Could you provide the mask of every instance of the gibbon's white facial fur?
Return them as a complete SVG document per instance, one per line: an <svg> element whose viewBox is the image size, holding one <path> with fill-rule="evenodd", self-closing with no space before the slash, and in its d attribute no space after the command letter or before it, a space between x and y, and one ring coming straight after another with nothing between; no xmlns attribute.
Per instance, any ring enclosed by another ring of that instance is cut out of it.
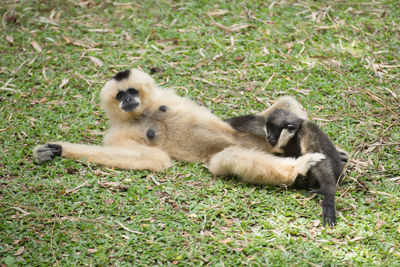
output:
<svg viewBox="0 0 400 267"><path fill-rule="evenodd" d="M151 97L156 86L153 78L139 69L133 69L122 72L120 72L107 82L101 91L100 97L103 108L110 118L110 122L117 121L123 121L132 119L143 113L145 107L151 106ZM137 94L134 98L135 103L134 108L123 109L123 102L117 100L117 94L120 92L126 92L130 89L137 90Z"/></svg>
<svg viewBox="0 0 400 267"><path fill-rule="evenodd" d="M116 100L120 102L120 107L123 112L130 112L140 106L141 100L140 102L139 91L132 87L125 90L119 90L117 94L116 95Z"/></svg>

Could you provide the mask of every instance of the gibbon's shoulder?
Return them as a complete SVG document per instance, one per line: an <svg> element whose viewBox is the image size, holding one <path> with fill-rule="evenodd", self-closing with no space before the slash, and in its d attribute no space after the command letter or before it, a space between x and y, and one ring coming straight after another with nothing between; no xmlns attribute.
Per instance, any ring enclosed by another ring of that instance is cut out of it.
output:
<svg viewBox="0 0 400 267"><path fill-rule="evenodd" d="M324 142L330 141L330 140L326 133L315 123L311 121L303 121L302 124L300 131L301 131L303 135L306 135L313 139L320 141L324 140Z"/></svg>
<svg viewBox="0 0 400 267"><path fill-rule="evenodd" d="M335 146L330 138L317 124L310 121L303 121L303 124L300 130L299 135L302 140L303 146L322 152L327 155L331 158L340 159L340 155Z"/></svg>

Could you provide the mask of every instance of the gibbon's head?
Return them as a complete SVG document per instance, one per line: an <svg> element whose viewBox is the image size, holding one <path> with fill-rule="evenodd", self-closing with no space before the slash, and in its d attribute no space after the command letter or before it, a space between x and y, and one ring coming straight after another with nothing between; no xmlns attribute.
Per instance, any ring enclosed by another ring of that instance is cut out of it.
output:
<svg viewBox="0 0 400 267"><path fill-rule="evenodd" d="M272 112L269 115L266 119L266 130L267 140L272 147L282 148L286 146L290 140L297 132L300 128L302 124L303 120L292 113L288 111L281 109L277 109Z"/></svg>
<svg viewBox="0 0 400 267"><path fill-rule="evenodd" d="M149 75L138 69L133 69L129 70L118 72L110 81L108 81L101 91L100 96L103 108L112 120L118 120L131 119L141 114L145 108L150 106L151 97L152 93L156 86L153 78Z"/></svg>

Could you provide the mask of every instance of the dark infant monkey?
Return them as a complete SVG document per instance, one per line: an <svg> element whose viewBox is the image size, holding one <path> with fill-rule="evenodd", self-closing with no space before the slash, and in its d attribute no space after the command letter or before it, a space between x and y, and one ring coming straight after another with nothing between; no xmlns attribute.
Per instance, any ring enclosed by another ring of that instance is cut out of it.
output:
<svg viewBox="0 0 400 267"><path fill-rule="evenodd" d="M284 157L299 157L307 153L321 153L327 158L321 161L310 169L305 176L299 175L294 182L293 187L301 189L310 189L319 184L319 189L310 192L321 194L324 198L322 202L323 225L327 223L331 226L336 225L335 202L336 185L342 174L347 158L347 153L338 151L327 135L314 123L300 118L288 111L281 109L276 109L265 118L260 116L250 115L232 118L226 120L232 127L238 131L266 138L267 142L273 147L275 153Z"/></svg>

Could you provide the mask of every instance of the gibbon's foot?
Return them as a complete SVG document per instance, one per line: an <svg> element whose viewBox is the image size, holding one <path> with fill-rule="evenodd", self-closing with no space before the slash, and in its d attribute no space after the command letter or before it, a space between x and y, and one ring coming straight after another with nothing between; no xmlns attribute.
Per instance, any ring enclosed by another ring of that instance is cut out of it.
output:
<svg viewBox="0 0 400 267"><path fill-rule="evenodd" d="M296 167L295 173L300 174L304 176L306 176L307 172L311 169L310 168L314 166L322 160L326 159L326 157L324 154L318 153L308 153L300 157L296 160Z"/></svg>
<svg viewBox="0 0 400 267"><path fill-rule="evenodd" d="M329 226L332 227L336 224L335 204L334 199L335 198L328 197L324 197L323 201L322 202L322 209L323 225L325 226L327 222Z"/></svg>
<svg viewBox="0 0 400 267"><path fill-rule="evenodd" d="M336 148L339 153L340 157L339 157L342 162L347 163L349 158L349 157L348 153L344 150L338 147L336 147Z"/></svg>
<svg viewBox="0 0 400 267"><path fill-rule="evenodd" d="M336 223L335 204L334 196L325 196L325 193L320 189L316 190L311 190L310 193L315 193L320 194L324 196L324 198L321 205L322 206L322 210L323 224L325 226L327 222L329 226L333 227Z"/></svg>
<svg viewBox="0 0 400 267"><path fill-rule="evenodd" d="M343 151L339 151L339 153L341 161L344 161L342 162L347 163L348 161L348 155L347 153Z"/></svg>
<svg viewBox="0 0 400 267"><path fill-rule="evenodd" d="M52 160L57 156L61 156L62 152L62 148L60 145L56 144L46 144L44 145L40 145L35 147L33 151L34 157L39 164L43 163L43 162Z"/></svg>

